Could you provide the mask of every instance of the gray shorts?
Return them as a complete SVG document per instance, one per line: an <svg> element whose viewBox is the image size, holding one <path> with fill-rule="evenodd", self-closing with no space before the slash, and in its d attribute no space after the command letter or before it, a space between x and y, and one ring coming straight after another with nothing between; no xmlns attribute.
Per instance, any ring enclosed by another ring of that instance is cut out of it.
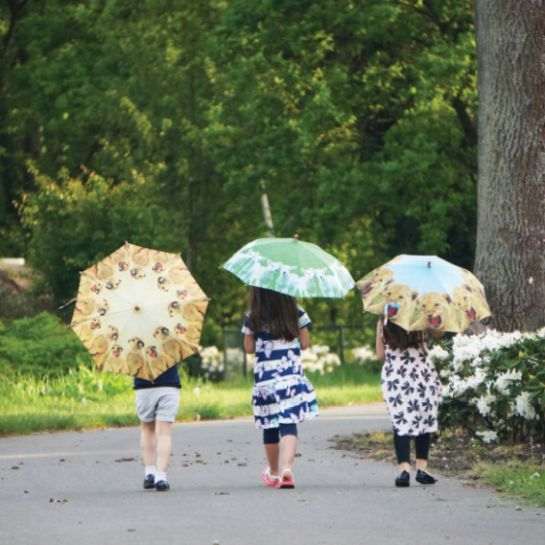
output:
<svg viewBox="0 0 545 545"><path fill-rule="evenodd" d="M179 406L180 398L180 389L173 387L153 387L136 390L136 409L138 417L142 422L152 422L154 421L175 422Z"/></svg>

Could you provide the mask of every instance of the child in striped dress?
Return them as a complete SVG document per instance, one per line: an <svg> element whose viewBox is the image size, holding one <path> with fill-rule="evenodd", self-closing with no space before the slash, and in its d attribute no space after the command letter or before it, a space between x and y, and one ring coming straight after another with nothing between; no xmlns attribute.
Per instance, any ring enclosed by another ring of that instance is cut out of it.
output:
<svg viewBox="0 0 545 545"><path fill-rule="evenodd" d="M244 347L247 353L255 353L254 383L252 403L256 427L263 430L263 438L268 465L261 477L266 486L281 488L294 488L293 466L297 447L297 424L316 415L318 410L314 389L309 380L305 377L300 360L301 349L307 348L310 343L309 329L312 323L306 312L298 307L294 298L267 289L252 287L251 292L251 304L243 325Z"/></svg>

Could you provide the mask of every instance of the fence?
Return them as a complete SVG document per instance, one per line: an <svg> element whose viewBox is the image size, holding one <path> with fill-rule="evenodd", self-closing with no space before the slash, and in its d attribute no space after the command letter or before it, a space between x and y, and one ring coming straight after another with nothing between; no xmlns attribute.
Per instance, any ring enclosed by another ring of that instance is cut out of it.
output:
<svg viewBox="0 0 545 545"><path fill-rule="evenodd" d="M331 350L338 355L342 364L350 360L350 349L369 344L369 331L365 331L361 325L346 325L330 324L312 328L312 334L313 344L324 344L329 346ZM243 336L238 326L225 326L223 330L223 353L225 365L225 376L230 377L240 375L247 376L249 368L248 358L243 349Z"/></svg>

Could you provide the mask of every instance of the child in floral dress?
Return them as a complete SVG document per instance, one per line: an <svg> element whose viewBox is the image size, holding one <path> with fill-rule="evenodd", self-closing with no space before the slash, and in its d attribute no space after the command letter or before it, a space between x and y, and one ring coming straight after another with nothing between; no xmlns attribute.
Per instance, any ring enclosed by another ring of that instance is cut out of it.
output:
<svg viewBox="0 0 545 545"><path fill-rule="evenodd" d="M314 389L311 383L304 375L300 360L301 349L307 348L310 343L309 329L311 322L306 312L298 307L294 298L267 289L252 287L251 292L251 304L243 325L244 347L247 353L255 353L254 383L252 403L256 427L263 430L263 439L268 465L261 477L266 486L281 488L294 488L293 466L297 447L297 424L316 415L318 410Z"/></svg>
<svg viewBox="0 0 545 545"><path fill-rule="evenodd" d="M400 472L394 483L399 487L406 487L410 485L410 442L414 437L416 454L416 481L422 484L434 484L437 480L426 471L430 445L430 434L438 430L438 409L441 396L441 385L437 372L427 357L427 352L423 332L408 332L391 322L384 323L381 318L377 325L376 350L377 358L384 361L381 376L382 391L392 423L394 434L394 444Z"/></svg>

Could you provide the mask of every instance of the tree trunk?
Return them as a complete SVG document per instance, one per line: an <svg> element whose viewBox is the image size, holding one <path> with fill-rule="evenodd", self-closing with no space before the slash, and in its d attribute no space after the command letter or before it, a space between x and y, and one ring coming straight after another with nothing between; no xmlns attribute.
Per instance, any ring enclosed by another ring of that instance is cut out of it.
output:
<svg viewBox="0 0 545 545"><path fill-rule="evenodd" d="M545 0L476 0L479 109L478 132L478 222L475 272L484 284L493 315L493 325L502 330L534 330L545 325Z"/></svg>

